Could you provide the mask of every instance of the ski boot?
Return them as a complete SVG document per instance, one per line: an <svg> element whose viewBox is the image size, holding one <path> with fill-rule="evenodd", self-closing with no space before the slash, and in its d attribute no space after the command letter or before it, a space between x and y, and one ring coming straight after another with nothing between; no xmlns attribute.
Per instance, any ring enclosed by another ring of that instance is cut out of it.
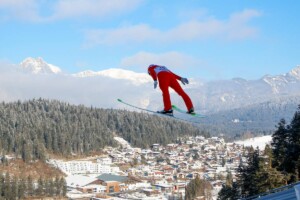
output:
<svg viewBox="0 0 300 200"><path fill-rule="evenodd" d="M193 106L190 110L189 108L189 111L186 112L189 114L193 114L191 115L195 114L195 112Z"/></svg>
<svg viewBox="0 0 300 200"><path fill-rule="evenodd" d="M167 110L157 111L157 113L169 115L169 116L173 116L173 110L171 109L169 110L165 111Z"/></svg>

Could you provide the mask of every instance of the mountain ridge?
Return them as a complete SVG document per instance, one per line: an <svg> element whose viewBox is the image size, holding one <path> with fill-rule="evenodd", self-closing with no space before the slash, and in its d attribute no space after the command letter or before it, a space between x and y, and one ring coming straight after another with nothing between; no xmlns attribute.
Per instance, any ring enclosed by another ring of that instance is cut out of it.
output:
<svg viewBox="0 0 300 200"><path fill-rule="evenodd" d="M222 111L235 109L268 101L278 97L283 97L299 95L298 91L300 87L300 67L299 65L283 75L266 75L259 79L255 80L247 80L239 77L227 80L212 81L204 82L199 79L190 78L190 82L191 84L183 86L185 90L191 97L195 106L196 111L205 114L215 113ZM91 82L90 79L93 80L95 85L104 81L109 81L109 85L112 89L110 94L119 90L118 88L114 89L114 87L120 87L127 92L133 102L137 102L137 105L150 109L160 109L161 105L161 98L158 94L160 90L149 90L152 85L152 78L146 73L138 73L123 69L111 68L109 69L96 72L97 71L88 70L73 74L65 74L69 79L76 78L71 82L78 82L85 83ZM49 72L49 65L40 58L35 59L31 58L28 60L33 62L33 64L26 64L29 66L27 71L31 69L33 74L46 73L55 73L52 71ZM173 90L170 90L171 93L172 103L184 108L185 106L181 98L176 95ZM115 107L118 108L118 105L111 103L111 107ZM131 87L135 93L128 93ZM116 98L121 98L124 96L116 96ZM58 66L56 70L61 72ZM146 104L141 102L150 102ZM122 84L122 87L117 85ZM101 92L101 87L98 92Z"/></svg>
<svg viewBox="0 0 300 200"><path fill-rule="evenodd" d="M40 57L36 58L29 57L25 59L20 63L20 65L21 69L27 72L29 72L35 74L48 74L48 73L52 74L56 74L61 73L62 70L58 67L54 65L50 64L46 62Z"/></svg>
<svg viewBox="0 0 300 200"><path fill-rule="evenodd" d="M122 79L127 79L132 80L131 76L144 78L149 80L141 83L150 82L147 73L137 73L133 71L117 68L111 68L103 70L99 71L87 70L72 74L67 74L76 77L80 77L82 78L94 76L106 76L111 78ZM62 70L58 67L54 65L46 63L41 57L36 58L28 57L21 62L20 65L23 68L28 68L28 72L29 71L36 74L40 72L49 72L50 67L52 73L57 73L57 71L61 72ZM257 80L263 80L269 84L270 80L274 81L279 78L281 81L285 81L300 80L300 64L295 67L287 73L280 75L265 75ZM252 81L240 77L235 77L226 81L239 81L243 82Z"/></svg>
<svg viewBox="0 0 300 200"><path fill-rule="evenodd" d="M241 133L252 132L258 133L271 134L275 129L280 120L284 119L288 122L292 120L293 116L297 109L300 103L300 95L280 97L271 100L234 109L228 110L224 110L216 113L212 113L208 118L201 121L203 125L206 129L213 130L218 130L218 132L226 133L226 135L234 136L235 135L240 135Z"/></svg>

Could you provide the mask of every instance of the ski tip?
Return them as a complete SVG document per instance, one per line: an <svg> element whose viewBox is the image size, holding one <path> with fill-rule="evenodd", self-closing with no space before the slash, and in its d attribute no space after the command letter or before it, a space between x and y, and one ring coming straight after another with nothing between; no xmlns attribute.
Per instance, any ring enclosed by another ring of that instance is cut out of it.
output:
<svg viewBox="0 0 300 200"><path fill-rule="evenodd" d="M186 113L188 114L195 117L202 118L207 118L205 117L207 116L196 113Z"/></svg>
<svg viewBox="0 0 300 200"><path fill-rule="evenodd" d="M117 101L122 102L122 100L121 99L117 99Z"/></svg>

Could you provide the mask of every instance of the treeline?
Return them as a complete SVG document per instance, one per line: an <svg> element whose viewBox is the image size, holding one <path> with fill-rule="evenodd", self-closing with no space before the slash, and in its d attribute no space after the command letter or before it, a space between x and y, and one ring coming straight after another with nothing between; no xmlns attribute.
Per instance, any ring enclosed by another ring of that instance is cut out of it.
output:
<svg viewBox="0 0 300 200"><path fill-rule="evenodd" d="M176 138L188 135L203 135L208 136L208 133L200 131L198 127L193 126L190 124L166 118L134 112L129 112L124 110L102 109L91 107L86 107L81 105L77 106L55 100L35 99L24 102L0 103L0 155L12 153L21 158L26 162L36 159L45 160L48 153L57 154L67 156L74 154L80 155L102 150L106 146L114 146L118 145L112 137L119 136L130 142L134 146L145 148L155 143L165 144L175 142Z"/></svg>
<svg viewBox="0 0 300 200"><path fill-rule="evenodd" d="M237 181L233 182L231 177L228 176L225 184L219 194L219 200L234 200L259 194L281 186L299 181L300 177L300 105L295 113L290 124L286 123L285 119L281 119L278 124L277 129L272 136L272 141L271 146L266 146L264 152L260 153L259 149L254 150L253 148L248 149L247 162L245 165L240 165L238 171Z"/></svg>
<svg viewBox="0 0 300 200"><path fill-rule="evenodd" d="M41 177L37 180L33 180L31 176L24 178L12 177L8 172L4 175L0 172L0 199L12 200L28 198L29 199L33 197L65 197L67 191L65 179L62 177L57 177L54 179L45 179Z"/></svg>

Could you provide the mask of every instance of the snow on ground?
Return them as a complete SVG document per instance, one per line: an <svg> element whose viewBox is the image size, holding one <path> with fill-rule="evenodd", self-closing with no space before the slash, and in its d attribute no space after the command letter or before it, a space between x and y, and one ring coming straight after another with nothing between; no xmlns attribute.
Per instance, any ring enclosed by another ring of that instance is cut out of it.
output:
<svg viewBox="0 0 300 200"><path fill-rule="evenodd" d="M252 138L242 141L237 141L233 143L240 144L241 144L245 146L253 146L254 148L259 147L260 150L264 150L266 144L270 144L272 139L272 136L270 135L266 135L268 136L264 136Z"/></svg>

